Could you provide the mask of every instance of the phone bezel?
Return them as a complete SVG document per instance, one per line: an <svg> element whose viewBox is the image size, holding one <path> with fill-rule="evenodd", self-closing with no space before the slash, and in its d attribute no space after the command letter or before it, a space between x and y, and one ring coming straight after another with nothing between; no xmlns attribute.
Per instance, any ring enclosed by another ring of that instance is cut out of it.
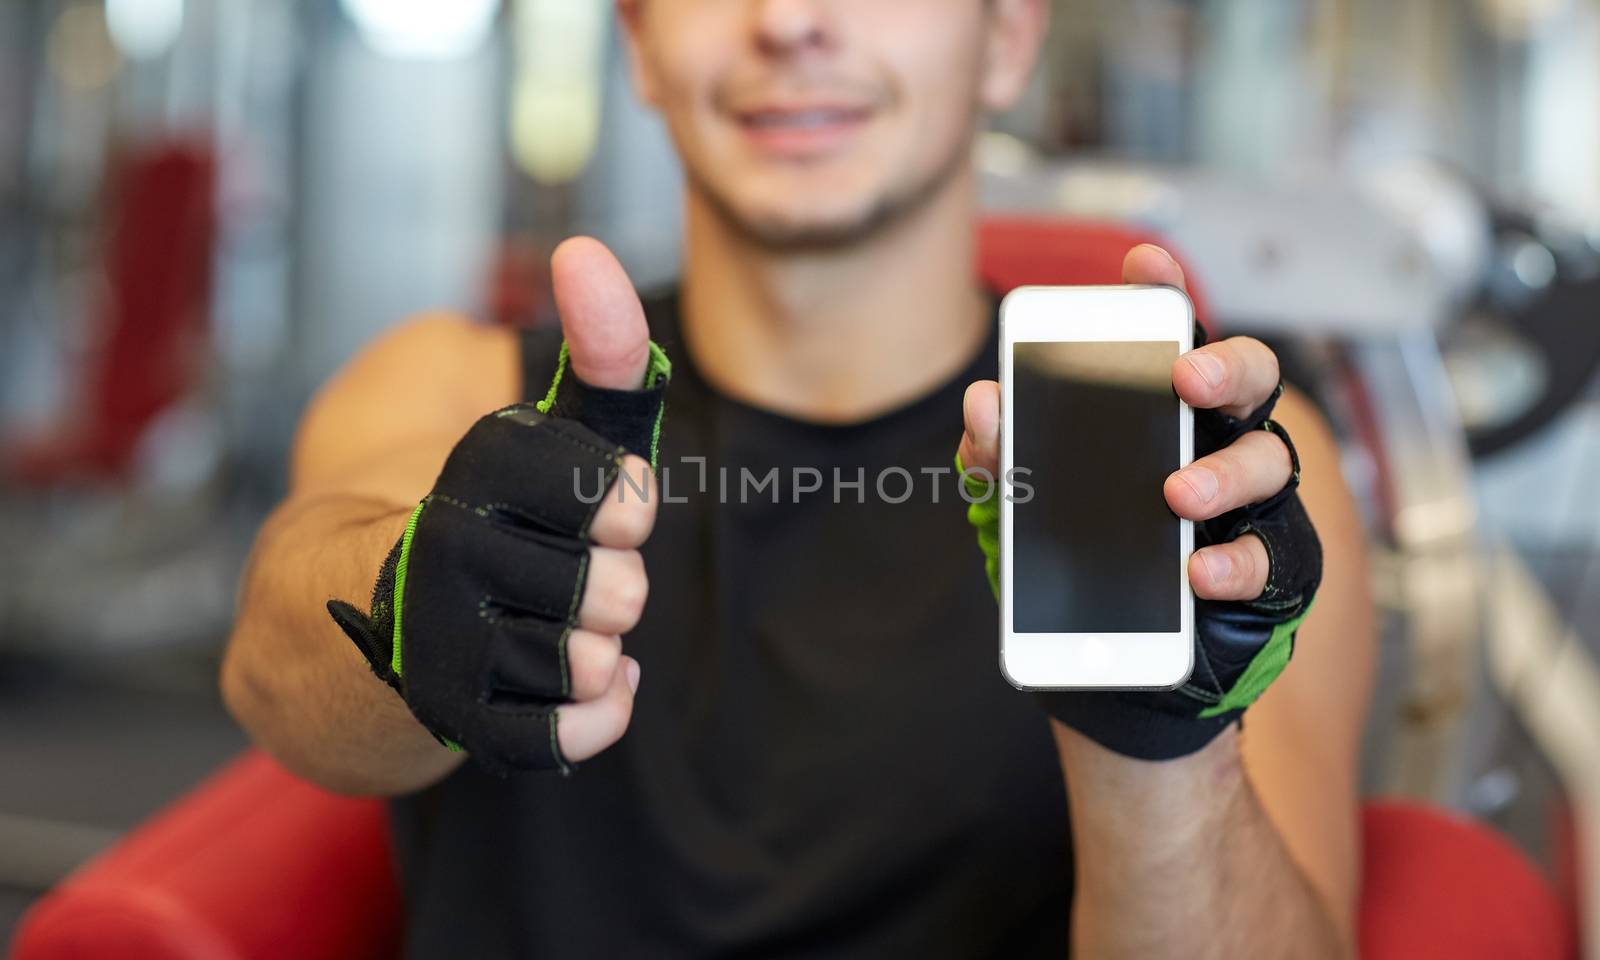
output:
<svg viewBox="0 0 1600 960"><path fill-rule="evenodd" d="M1033 691L1088 689L1170 690L1186 683L1193 669L1193 603L1186 565L1193 550L1193 522L1180 519L1180 562L1176 565L1180 595L1180 629L1174 633L1017 633L1012 630L1012 502L1003 495L1000 502L1000 668L1005 679L1019 689ZM1028 286L1012 290L1000 307L1001 478L1009 476L1014 466L1010 425L1013 421L1012 354L1016 342L1177 341L1180 355L1193 348L1194 305L1180 289L1159 286L1052 287ZM1177 398L1181 466L1193 459L1193 410Z"/></svg>

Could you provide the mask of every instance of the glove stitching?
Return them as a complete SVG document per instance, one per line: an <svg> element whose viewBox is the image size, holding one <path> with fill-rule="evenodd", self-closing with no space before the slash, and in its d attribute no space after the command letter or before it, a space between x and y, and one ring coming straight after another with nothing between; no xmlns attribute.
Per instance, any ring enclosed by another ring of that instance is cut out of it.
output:
<svg viewBox="0 0 1600 960"><path fill-rule="evenodd" d="M433 498L443 500L464 510L469 510L481 518L494 522L494 515L489 511L498 510L527 519L531 525L542 527L551 531L560 531L566 526L565 518L545 511L538 504L516 505L505 502L496 502L480 508L442 494L435 494ZM585 529L592 519L585 519L582 524ZM581 530L579 536L586 535ZM592 518L593 509L588 516ZM609 481L605 486L609 490ZM597 503L604 501L604 496Z"/></svg>
<svg viewBox="0 0 1600 960"><path fill-rule="evenodd" d="M1245 525L1245 532L1254 532L1268 557L1268 575L1262 592L1253 600L1247 602L1252 606L1263 604L1259 609L1273 609L1272 604L1281 601L1282 587L1280 566L1274 559L1271 538L1264 535L1261 529L1254 524L1247 521Z"/></svg>
<svg viewBox="0 0 1600 960"><path fill-rule="evenodd" d="M1187 682L1180 688L1180 692L1209 705L1221 699L1222 695L1221 685L1214 668L1203 645L1196 642L1195 649L1200 664L1204 669L1208 677L1212 689L1207 689L1192 682Z"/></svg>
<svg viewBox="0 0 1600 960"><path fill-rule="evenodd" d="M562 631L557 641L557 648L561 688L559 700L570 700L572 687L567 654L568 641L574 627L570 620L562 625ZM479 616L490 625L498 624L500 617L488 612L489 605L496 603L491 595L485 594L479 603ZM483 703L489 703L487 690L479 699Z"/></svg>
<svg viewBox="0 0 1600 960"><path fill-rule="evenodd" d="M512 530L491 526L491 530L498 536L511 540L520 545L532 545L565 556L577 556L578 570L574 594L564 618L568 622L573 622L582 594L589 554L586 547L570 553L563 553L558 546L547 541L525 537ZM562 618L559 610L550 609L544 604L529 605L518 602L508 604L552 620ZM566 537L555 537L558 541L579 545L581 541ZM488 597L492 602L494 597Z"/></svg>
<svg viewBox="0 0 1600 960"><path fill-rule="evenodd" d="M566 700L571 698L571 683L567 655L568 641L574 626L570 624L565 625L558 641L558 653L562 685L561 698Z"/></svg>
<svg viewBox="0 0 1600 960"><path fill-rule="evenodd" d="M551 425L550 420L535 424L518 424L531 429L541 429L549 435L597 456L609 460L618 460L625 451L619 446L600 446ZM575 424L577 421L566 421Z"/></svg>
<svg viewBox="0 0 1600 960"><path fill-rule="evenodd" d="M1185 683L1177 692L1207 706L1213 705L1221 700L1221 695L1207 691L1190 683Z"/></svg>
<svg viewBox="0 0 1600 960"><path fill-rule="evenodd" d="M579 567L572 597L568 610L564 629L558 643L562 681L563 699L570 698L571 692L571 685L567 659L567 650L568 640L575 625L582 597L586 587L587 566L590 554L586 550L579 559Z"/></svg>
<svg viewBox="0 0 1600 960"><path fill-rule="evenodd" d="M1262 598L1246 603L1250 608L1260 612L1273 613L1281 613L1291 611L1301 607L1304 602L1304 596L1301 592L1292 595L1279 598Z"/></svg>
<svg viewBox="0 0 1600 960"><path fill-rule="evenodd" d="M586 550L580 557L577 577L572 596L566 616L566 624L571 625L576 623L577 616L586 583L586 577L589 555Z"/></svg>
<svg viewBox="0 0 1600 960"><path fill-rule="evenodd" d="M478 701L488 709L503 717L515 719L542 718L548 715L561 701L546 698L541 702L531 702L529 706L521 707L510 707L482 700Z"/></svg>
<svg viewBox="0 0 1600 960"><path fill-rule="evenodd" d="M567 653L568 640L575 621L585 585L589 554L585 550L579 557L579 566L575 588L567 611L565 625L557 644L562 700L570 699L572 689L570 669ZM493 597L486 593L479 602L479 616L491 625L498 623L498 616L489 612L489 606L493 601ZM446 495L436 495L437 499L463 510L469 510L481 516L487 516L487 510L474 507ZM500 535L522 542L527 542L511 531L492 526L493 530ZM487 702L488 690L478 699L483 703Z"/></svg>
<svg viewBox="0 0 1600 960"><path fill-rule="evenodd" d="M1291 465L1291 476L1285 485L1286 489L1298 488L1301 481L1301 465L1297 451L1287 432L1277 420L1269 418L1262 422L1260 429L1272 434L1282 442L1289 456Z"/></svg>
<svg viewBox="0 0 1600 960"><path fill-rule="evenodd" d="M557 427L554 422L569 423L586 430L581 423L568 418L551 415L537 409L537 405L517 404L495 412L497 419L509 419L517 414L531 409L540 415L541 419L531 423L515 420L511 421L516 425L528 429L541 430L554 437L601 457L609 459L619 459L625 451L617 445L600 446Z"/></svg>
<svg viewBox="0 0 1600 960"><path fill-rule="evenodd" d="M1244 434L1261 427L1269 419L1285 389L1284 383L1280 381L1266 400L1244 417L1234 417L1214 409L1197 410L1197 414L1213 418L1215 422L1220 424L1217 449L1225 448Z"/></svg>
<svg viewBox="0 0 1600 960"><path fill-rule="evenodd" d="M457 499L445 494L436 494L432 495L431 499L448 504L466 512L470 512L483 517L487 517L487 512L475 507L468 503Z"/></svg>
<svg viewBox="0 0 1600 960"><path fill-rule="evenodd" d="M496 511L526 521L529 525L541 527L547 530L559 530L561 526L560 519L544 513L535 503L525 507L502 501L486 505L487 511ZM488 517L492 522L494 518L491 513Z"/></svg>

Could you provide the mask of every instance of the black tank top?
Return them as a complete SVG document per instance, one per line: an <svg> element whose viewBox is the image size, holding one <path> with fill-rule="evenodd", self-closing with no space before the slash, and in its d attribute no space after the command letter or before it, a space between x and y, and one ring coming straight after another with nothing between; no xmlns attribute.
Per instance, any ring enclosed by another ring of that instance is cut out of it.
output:
<svg viewBox="0 0 1600 960"><path fill-rule="evenodd" d="M624 646L644 666L632 724L622 741L566 778L551 774L500 780L468 764L435 786L393 804L393 826L406 898L406 953L416 957L630 958L635 957L1017 958L1066 956L1072 867L1063 779L1046 720L1030 698L1011 689L998 674L995 607L952 475L922 473L949 468L960 433L962 396L968 382L997 375L996 334L961 374L912 404L867 422L839 427L797 421L726 398L701 380L679 336L674 295L646 301L652 334L675 363L659 454L669 495L644 553L651 584L647 611ZM558 333L524 335L525 395L541 397L554 371ZM718 496L725 467L729 496Z"/></svg>

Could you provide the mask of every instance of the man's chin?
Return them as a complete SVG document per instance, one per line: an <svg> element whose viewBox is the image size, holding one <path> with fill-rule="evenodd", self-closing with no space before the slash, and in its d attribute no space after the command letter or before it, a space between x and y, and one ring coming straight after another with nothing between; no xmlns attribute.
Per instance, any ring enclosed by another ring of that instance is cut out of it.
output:
<svg viewBox="0 0 1600 960"><path fill-rule="evenodd" d="M827 250L853 246L869 238L882 227L887 218L870 212L852 217L820 218L813 216L802 217L768 216L757 215L740 218L739 231L757 244L773 250Z"/></svg>
<svg viewBox="0 0 1600 960"><path fill-rule="evenodd" d="M722 220L753 244L773 251L823 251L851 247L871 238L899 216L901 206L887 200L871 203L841 204L837 195L808 204L796 196L787 197L781 206L724 202L714 194L709 194L710 204Z"/></svg>
<svg viewBox="0 0 1600 960"><path fill-rule="evenodd" d="M718 189L721 185L697 177L693 169L687 170L692 190L717 218L752 244L776 252L830 251L857 246L909 219L932 202L941 190L958 176L967 153L954 150L951 161L920 180L897 189L892 186L862 184L862 177L834 177L832 186L824 186L814 181L777 183L765 179L745 184L747 191Z"/></svg>

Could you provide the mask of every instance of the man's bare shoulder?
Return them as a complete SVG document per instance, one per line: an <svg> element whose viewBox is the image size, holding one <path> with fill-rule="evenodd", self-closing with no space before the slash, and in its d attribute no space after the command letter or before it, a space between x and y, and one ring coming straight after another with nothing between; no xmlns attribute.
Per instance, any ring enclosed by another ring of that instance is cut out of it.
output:
<svg viewBox="0 0 1600 960"><path fill-rule="evenodd" d="M392 328L366 346L317 392L300 423L291 462L291 487L298 493L310 488L367 486L376 478L379 488L405 490L427 483L454 443L481 415L516 401L521 393L519 342L514 331L478 323L457 314L422 314Z"/></svg>

